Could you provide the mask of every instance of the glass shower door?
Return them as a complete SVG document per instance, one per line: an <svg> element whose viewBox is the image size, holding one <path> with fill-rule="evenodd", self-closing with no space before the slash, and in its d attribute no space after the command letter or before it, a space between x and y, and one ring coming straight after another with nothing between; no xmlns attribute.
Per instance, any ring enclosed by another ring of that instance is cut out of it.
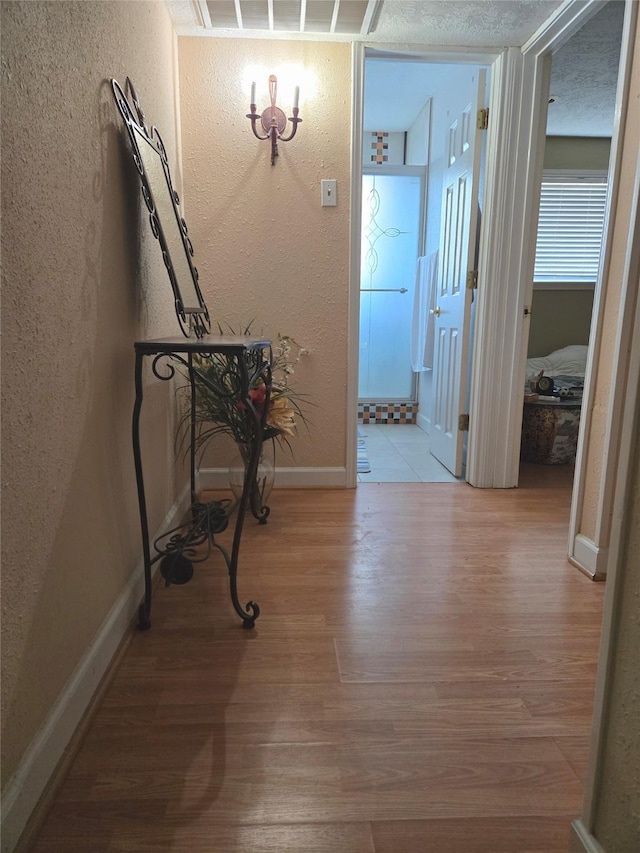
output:
<svg viewBox="0 0 640 853"><path fill-rule="evenodd" d="M381 167L363 174L361 254L359 365L359 399L369 401L415 400L415 374L411 371L410 341L416 262L421 250L424 172L423 168L400 167L390 168Z"/></svg>

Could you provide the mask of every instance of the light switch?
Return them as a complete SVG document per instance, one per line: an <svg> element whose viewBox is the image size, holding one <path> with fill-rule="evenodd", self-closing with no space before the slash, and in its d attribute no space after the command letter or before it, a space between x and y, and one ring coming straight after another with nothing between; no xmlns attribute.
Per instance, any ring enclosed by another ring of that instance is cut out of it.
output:
<svg viewBox="0 0 640 853"><path fill-rule="evenodd" d="M334 179L321 179L321 202L322 206L337 206L337 181Z"/></svg>

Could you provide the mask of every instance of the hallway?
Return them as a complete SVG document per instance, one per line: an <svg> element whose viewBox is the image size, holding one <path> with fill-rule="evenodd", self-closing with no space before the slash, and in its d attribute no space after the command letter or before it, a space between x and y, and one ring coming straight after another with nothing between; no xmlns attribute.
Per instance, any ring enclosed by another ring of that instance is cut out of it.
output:
<svg viewBox="0 0 640 853"><path fill-rule="evenodd" d="M256 599L262 610L254 631L243 631L229 603L223 561L217 557L197 566L193 582L183 587L156 587L151 631L133 635L45 822L35 853L158 853L398 853L407 849L428 853L566 853L570 821L579 814L585 774L604 584L595 584L564 560L571 484L565 471L530 467L517 490L481 491L460 483L361 484L353 491L275 490L267 527L249 523L241 554L240 600Z"/></svg>

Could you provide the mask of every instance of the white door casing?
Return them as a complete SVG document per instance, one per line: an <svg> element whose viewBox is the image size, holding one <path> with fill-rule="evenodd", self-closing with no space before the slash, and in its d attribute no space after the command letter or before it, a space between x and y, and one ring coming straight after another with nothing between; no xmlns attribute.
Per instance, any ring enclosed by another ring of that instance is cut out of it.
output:
<svg viewBox="0 0 640 853"><path fill-rule="evenodd" d="M435 328L435 343L433 377L433 405L430 440L430 452L456 476L461 476L463 460L463 433L459 428L459 418L464 410L467 388L469 345L473 291L467 287L467 276L473 266L478 224L478 191L482 145L481 135L476 126L477 112L484 104L486 72L481 70L471 74L468 89L453 94L450 112L452 119L446 131L445 149L447 158L443 182L441 223Z"/></svg>

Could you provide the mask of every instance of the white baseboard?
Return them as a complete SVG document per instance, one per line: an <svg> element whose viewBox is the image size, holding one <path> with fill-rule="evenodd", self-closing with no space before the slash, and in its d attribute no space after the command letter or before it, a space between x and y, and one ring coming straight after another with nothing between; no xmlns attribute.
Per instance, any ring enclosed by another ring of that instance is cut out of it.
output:
<svg viewBox="0 0 640 853"><path fill-rule="evenodd" d="M76 669L57 699L43 725L30 744L16 772L7 784L1 806L1 853L11 853L20 839L30 817L54 772L122 641L136 619L138 608L144 593L144 567L141 559L127 584L81 659ZM187 509L190 501L190 490L188 484L163 521L157 535L172 528Z"/></svg>
<svg viewBox="0 0 640 853"><path fill-rule="evenodd" d="M274 488L346 488L346 468L342 467L329 468L299 467L276 467ZM228 488L228 469L223 469L212 468L200 470L198 480L198 488L203 489L223 489Z"/></svg>
<svg viewBox="0 0 640 853"><path fill-rule="evenodd" d="M416 420L417 425L422 429L425 433L430 434L430 425L431 427L430 419L425 415L420 412L418 412Z"/></svg>
<svg viewBox="0 0 640 853"><path fill-rule="evenodd" d="M608 549L597 546L594 542L581 534L578 534L575 538L573 546L573 552L569 555L572 562L587 574L595 579L602 579L606 574L608 555Z"/></svg>
<svg viewBox="0 0 640 853"><path fill-rule="evenodd" d="M570 853L605 853L604 849L585 827L581 820L574 820L571 826Z"/></svg>

